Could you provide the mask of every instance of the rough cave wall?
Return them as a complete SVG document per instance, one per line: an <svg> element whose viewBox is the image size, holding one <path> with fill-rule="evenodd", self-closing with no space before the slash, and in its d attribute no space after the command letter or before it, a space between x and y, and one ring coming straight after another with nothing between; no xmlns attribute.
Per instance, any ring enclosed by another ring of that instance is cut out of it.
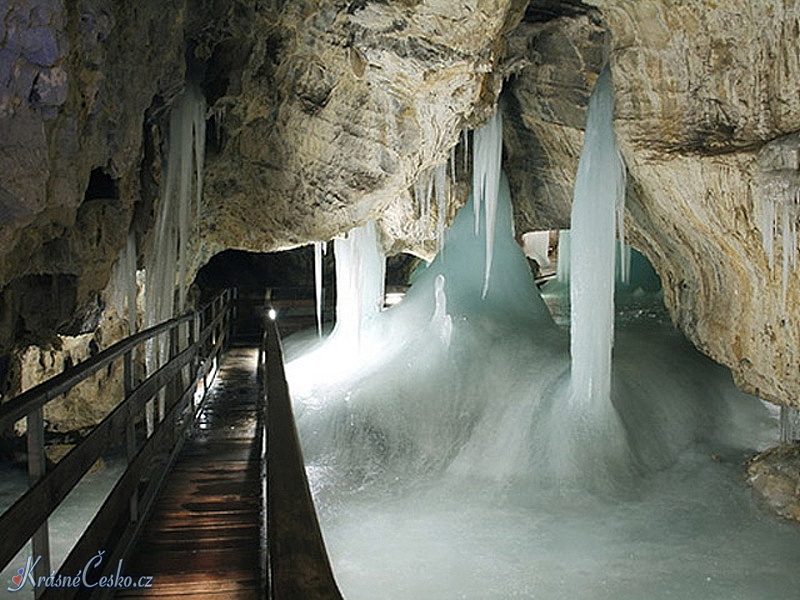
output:
<svg viewBox="0 0 800 600"><path fill-rule="evenodd" d="M549 13L533 12L533 1L524 21L510 36L509 61L521 65L505 86L503 98L508 116L505 138L507 168L515 196L516 223L523 229L568 227L572 188L584 127L586 102L605 52L611 59L615 84L617 133L629 173L627 217L629 240L649 256L663 279L666 302L675 322L703 352L731 368L740 388L775 402L800 405L800 332L797 271L790 267L785 303L782 298L782 235L774 236L774 264L771 268L762 244L767 194L779 191L786 200L800 191L800 91L800 3L776 1L754 3L743 0L718 3L698 1L594 0L584 3L564 3ZM798 220L798 205L791 199L785 202L791 220ZM796 242L790 241L787 259L798 254Z"/></svg>
<svg viewBox="0 0 800 600"><path fill-rule="evenodd" d="M619 139L630 173L628 216L632 240L652 258L664 281L667 302L678 325L703 351L732 368L741 386L773 401L799 403L798 274L789 277L787 307L781 304L780 241L773 270L761 246L762 180L797 178L792 132L800 131L798 2L607 0L481 0L457 3L433 1L315 1L195 0L188 9L183 3L33 0L11 0L0 13L0 282L3 287L0 351L30 332L50 331L76 319L76 334L106 282L135 212L147 222L159 177L157 117L184 84L187 57L212 106L200 262L224 247L269 251L333 237L372 216L379 218L389 246L412 248L434 232L421 229L409 191L420 171L444 160L463 128L477 126L489 113L504 80L506 164L516 197L517 229L566 226L588 95L603 61L606 39L615 75ZM85 195L93 174L113 180L114 195ZM32 309L29 298L41 298L47 310ZM52 305L52 289L69 301Z"/></svg>
<svg viewBox="0 0 800 600"><path fill-rule="evenodd" d="M11 0L0 7L0 249L0 354L24 342L47 343L57 331L73 334L92 329L98 320L86 317L100 308L99 294L107 284L112 265L125 241L139 194L145 112L149 107L179 90L184 78L184 35L185 5L181 2L83 0L76 2L53 0Z"/></svg>
<svg viewBox="0 0 800 600"><path fill-rule="evenodd" d="M800 129L800 3L783 1L665 2L622 0L595 0L612 34L612 60L616 90L616 125L621 147L632 178L627 211L635 227L634 238L653 260L663 280L667 304L676 323L703 352L732 369L738 386L768 400L800 406L800 282L796 269L790 273L785 308L781 298L781 250L775 249L776 268L770 268L762 243L765 176L784 180L785 185L799 189L798 138L778 139ZM788 250L794 255L799 251L795 241Z"/></svg>
<svg viewBox="0 0 800 600"><path fill-rule="evenodd" d="M298 0L271 11L251 10L251 18L221 28L232 37L209 36L198 44L198 53L210 59L205 87L222 79L213 66L233 62L229 55L240 54L247 57L242 69L231 76L226 68L227 89L214 101L215 127L222 136L218 155L208 157L206 188L205 240L209 249L232 247L269 251L317 240L327 240L370 218L378 218L388 241L398 240L408 246L434 233L421 231L408 191L420 170L444 161L463 129L486 119L502 84L500 60L505 53L505 33L518 23L527 2L516 0L471 0L467 2L322 2Z"/></svg>

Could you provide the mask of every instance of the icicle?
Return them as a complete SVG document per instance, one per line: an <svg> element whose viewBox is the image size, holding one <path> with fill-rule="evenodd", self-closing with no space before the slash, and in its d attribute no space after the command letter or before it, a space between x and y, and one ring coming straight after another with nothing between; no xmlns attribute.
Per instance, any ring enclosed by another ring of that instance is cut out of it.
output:
<svg viewBox="0 0 800 600"><path fill-rule="evenodd" d="M435 167L435 175L433 179L435 180L436 205L437 213L437 232L436 236L437 242L437 254L440 252L443 246L446 220L447 204L447 163Z"/></svg>
<svg viewBox="0 0 800 600"><path fill-rule="evenodd" d="M781 239L781 263L782 305L785 307L789 278L796 265L797 259L797 224L800 208L800 186L796 178L787 176L779 171L778 174L774 174L761 183L760 192L762 200L761 228L762 243L771 271L774 267L775 259L775 239L780 233ZM789 164L794 168L794 161Z"/></svg>
<svg viewBox="0 0 800 600"><path fill-rule="evenodd" d="M423 224L425 228L429 227L431 219L431 211L434 180L433 169L428 169L426 172L426 180L427 184L425 192L425 217Z"/></svg>
<svg viewBox="0 0 800 600"><path fill-rule="evenodd" d="M468 150L469 146L468 137L468 131L465 127L462 131L463 162L464 166L464 174L468 173L469 167L469 156Z"/></svg>
<svg viewBox="0 0 800 600"><path fill-rule="evenodd" d="M192 199L191 194L193 169L194 131L193 123L195 110L194 99L191 92L187 90L187 93L182 102L181 110L177 113L180 120L180 149L181 153L180 166L180 175L178 193L178 302L177 309L181 311L185 304L187 288L186 284L188 239L190 228Z"/></svg>
<svg viewBox="0 0 800 600"><path fill-rule="evenodd" d="M127 308L126 316L130 335L137 331L136 320L137 312L136 308L137 290L137 255L135 234L132 230L128 236L125 249L125 262L124 267L126 284L125 289Z"/></svg>
<svg viewBox="0 0 800 600"><path fill-rule="evenodd" d="M782 308L786 309L786 303L790 268L793 264L794 249L796 245L793 240L794 236L794 220L788 203L784 203L782 209L781 227L782 247L782 283L781 294Z"/></svg>
<svg viewBox="0 0 800 600"><path fill-rule="evenodd" d="M613 127L613 90L610 70L606 67L600 75L590 99L586 130L576 180L572 207L570 285L571 314L572 402L583 410L606 411L610 402L611 352L613 341L615 260L616 254L615 223L621 201L618 196L624 193L623 169L619 164L619 154Z"/></svg>
<svg viewBox="0 0 800 600"><path fill-rule="evenodd" d="M498 109L488 123L473 133L473 189L476 236L479 230L480 210L481 203L485 204L486 248L484 283L482 294L484 298L488 292L493 255L496 214L499 190L502 153L502 115Z"/></svg>
<svg viewBox="0 0 800 600"><path fill-rule="evenodd" d="M358 352L360 346L361 332L365 323L381 310L384 297L385 269L385 257L380 249L377 226L374 221L369 221L364 226L352 229L344 239L336 238L334 245L336 264L336 323L334 335Z"/></svg>
<svg viewBox="0 0 800 600"><path fill-rule="evenodd" d="M315 301L318 336L322 338L322 321L323 323L322 306L323 276L323 266L322 259L324 242L314 242L314 265L315 287Z"/></svg>
<svg viewBox="0 0 800 600"><path fill-rule="evenodd" d="M456 147L454 145L450 150L449 164L450 170L450 174L451 186L454 186L456 181L456 155L455 151Z"/></svg>
<svg viewBox="0 0 800 600"><path fill-rule="evenodd" d="M203 173L205 154L206 124L206 107L205 100L201 93L194 88L191 89L196 101L193 123L194 137L195 141L194 148L196 181L195 180L196 192L196 231L199 236L201 216L201 208L203 189Z"/></svg>
<svg viewBox="0 0 800 600"><path fill-rule="evenodd" d="M618 149L617 154L617 167L619 172L616 175L616 183L622 189L618 189L616 193L616 200L617 238L619 243L620 259L620 281L625 284L629 283L630 261L630 249L625 244L625 232L624 217L626 192L626 169L621 154Z"/></svg>
<svg viewBox="0 0 800 600"><path fill-rule="evenodd" d="M127 323L129 334L135 333L136 327L136 297L137 293L136 266L136 253L135 234L130 232L127 239L113 268L112 275L106 293L106 300L107 308L113 308L119 318Z"/></svg>
<svg viewBox="0 0 800 600"><path fill-rule="evenodd" d="M570 277L570 265L571 261L570 254L570 230L560 230L558 240L557 273L557 280L563 284L568 284Z"/></svg>

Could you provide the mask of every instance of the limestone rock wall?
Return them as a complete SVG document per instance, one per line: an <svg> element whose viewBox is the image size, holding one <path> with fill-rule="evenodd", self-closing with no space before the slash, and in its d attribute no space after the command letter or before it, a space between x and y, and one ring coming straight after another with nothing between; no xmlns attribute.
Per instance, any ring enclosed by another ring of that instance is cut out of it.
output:
<svg viewBox="0 0 800 600"><path fill-rule="evenodd" d="M678 326L707 354L732 368L741 387L776 402L800 404L800 281L793 266L798 243L779 231L766 233L774 248L772 266L762 240L777 206L796 222L792 191L799 182L800 72L798 0L679 0L464 0L349 0L113 2L106 0L9 0L0 9L0 349L92 329L99 322L102 291L132 223L141 242L146 240L158 194L166 113L188 75L202 86L210 107L204 207L194 270L221 249L276 250L334 237L371 217L379 219L388 249L430 253L434 228L422 226L410 192L420 173L445 160L464 128L474 128L487 118L504 86L506 164L515 196L517 229L566 227L588 96L606 55L611 59L616 86L618 135L629 170L628 227L633 242L653 260L664 282L667 303ZM459 184L448 214L466 196L467 171L458 166ZM789 256L785 289L781 270Z"/></svg>
<svg viewBox="0 0 800 600"><path fill-rule="evenodd" d="M298 0L266 11L253 9L247 23L221 27L230 37L206 39L199 51L210 58L207 83L221 81L228 86L214 103L221 142L218 153L212 153L207 164L205 240L209 248L279 249L314 240L328 240L371 217L380 219L389 244L398 241L410 248L423 242L409 193L419 171L444 161L465 127L476 125L489 115L501 86L506 33L519 21L526 3L515 0L472 0L457 3L401 1L381 2L321 2ZM224 79L215 74L215 64L228 64L236 53L247 56L243 68Z"/></svg>
<svg viewBox="0 0 800 600"><path fill-rule="evenodd" d="M501 100L506 118L504 130L505 167L515 203L515 222L518 232L541 229L560 229L569 227L573 186L582 144L589 96L604 62L604 49L608 35L598 12L587 7L578 8L571 14L528 12L528 16L510 35L509 60L518 67L505 84ZM531 20L547 17L545 21Z"/></svg>
<svg viewBox="0 0 800 600"><path fill-rule="evenodd" d="M771 268L762 241L767 188L760 184L767 172L780 170L788 185L798 182L797 143L772 141L800 129L800 51L800 3L771 0L752 2L745 0L673 2L621 0L594 0L611 32L618 137L632 178L628 207L634 239L655 263L664 283L667 304L676 323L703 352L732 368L739 387L765 398L780 403L800 404L800 283L796 269L789 272L786 303L782 302L781 235L775 239L777 268ZM797 256L797 241L789 239L786 256ZM768 150L772 144L783 144L783 150ZM764 153L787 159L761 159Z"/></svg>
<svg viewBox="0 0 800 600"><path fill-rule="evenodd" d="M0 5L0 290L0 355L15 344L52 339L54 329L89 330L97 323L69 325L70 317L99 308L99 294L107 284L111 268L126 237L139 193L145 111L153 104L164 103L183 85L186 7L183 2L108 2L104 0L10 0ZM30 302L42 298L39 306Z"/></svg>

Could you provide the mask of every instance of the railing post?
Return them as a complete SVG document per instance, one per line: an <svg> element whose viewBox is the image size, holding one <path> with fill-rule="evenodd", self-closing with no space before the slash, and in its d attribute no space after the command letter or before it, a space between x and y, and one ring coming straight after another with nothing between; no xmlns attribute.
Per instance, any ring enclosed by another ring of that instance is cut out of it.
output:
<svg viewBox="0 0 800 600"><path fill-rule="evenodd" d="M27 431L26 437L27 443L29 487L31 487L46 474L46 457L44 449L44 430L43 407L39 407L27 415L26 419ZM45 519L41 526L34 534L32 538L32 559L35 563L37 557L42 557L34 569L34 578L38 581L39 577L47 577L50 573L49 519ZM46 589L42 587L35 587L35 597L39 598Z"/></svg>
<svg viewBox="0 0 800 600"><path fill-rule="evenodd" d="M127 414L126 431L126 457L129 466L137 454L137 447L135 429L135 414L129 409ZM123 402L127 401L135 386L134 382L133 351L131 350L124 354L123 359L123 379L124 395ZM136 489L131 496L129 506L131 523L137 522L139 517L138 500L138 489Z"/></svg>

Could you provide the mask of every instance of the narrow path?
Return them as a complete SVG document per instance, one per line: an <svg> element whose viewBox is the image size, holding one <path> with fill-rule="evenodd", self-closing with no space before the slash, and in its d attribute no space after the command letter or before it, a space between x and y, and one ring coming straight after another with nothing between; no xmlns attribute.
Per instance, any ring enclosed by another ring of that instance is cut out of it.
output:
<svg viewBox="0 0 800 600"><path fill-rule="evenodd" d="M152 589L119 591L116 598L142 598L253 599L261 595L261 492L260 473L261 427L258 414L257 347L232 347L225 356L205 407L197 421L192 439L187 441L167 479L150 518L131 558L125 564L125 574L153 576Z"/></svg>

